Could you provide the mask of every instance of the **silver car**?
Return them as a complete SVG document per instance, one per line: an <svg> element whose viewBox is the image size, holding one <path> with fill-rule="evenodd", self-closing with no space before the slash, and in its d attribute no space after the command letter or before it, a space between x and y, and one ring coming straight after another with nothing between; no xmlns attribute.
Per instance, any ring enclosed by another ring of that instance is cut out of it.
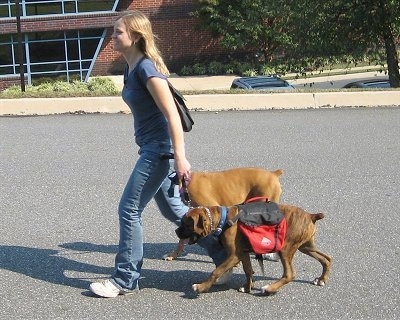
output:
<svg viewBox="0 0 400 320"><path fill-rule="evenodd" d="M391 88L390 84L389 79L385 78L375 78L373 79L360 80L346 84L343 88Z"/></svg>
<svg viewBox="0 0 400 320"><path fill-rule="evenodd" d="M259 90L292 90L295 88L287 82L287 81L276 76L255 76L253 77L243 77L234 79L230 89L238 89Z"/></svg>

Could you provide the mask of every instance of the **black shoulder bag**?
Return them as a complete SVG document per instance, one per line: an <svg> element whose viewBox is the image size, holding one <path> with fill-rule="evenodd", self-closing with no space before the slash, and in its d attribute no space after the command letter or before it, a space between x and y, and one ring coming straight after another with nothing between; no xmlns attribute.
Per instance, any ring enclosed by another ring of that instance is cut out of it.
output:
<svg viewBox="0 0 400 320"><path fill-rule="evenodd" d="M174 101L181 119L181 121L182 127L184 132L188 132L192 130L192 126L194 122L187 107L185 103L185 99L181 93L167 80L170 90L174 99Z"/></svg>

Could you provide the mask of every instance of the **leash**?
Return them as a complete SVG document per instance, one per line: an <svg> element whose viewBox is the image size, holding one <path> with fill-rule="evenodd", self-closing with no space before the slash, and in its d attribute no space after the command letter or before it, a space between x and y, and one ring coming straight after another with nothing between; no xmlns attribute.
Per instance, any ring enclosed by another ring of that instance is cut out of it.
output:
<svg viewBox="0 0 400 320"><path fill-rule="evenodd" d="M181 182L182 186L180 190L180 194L181 196L182 202L190 208L192 208L191 200L189 194L185 178L183 177L182 176Z"/></svg>
<svg viewBox="0 0 400 320"><path fill-rule="evenodd" d="M190 208L192 207L191 202L190 196L189 195L187 186L186 181L184 177L182 177L181 182L180 194L182 202ZM160 154L160 159L165 160L175 159L174 158L174 153L168 152L169 153L164 153ZM180 184L179 183L176 179L176 184ZM177 178L177 174L176 172L176 176Z"/></svg>

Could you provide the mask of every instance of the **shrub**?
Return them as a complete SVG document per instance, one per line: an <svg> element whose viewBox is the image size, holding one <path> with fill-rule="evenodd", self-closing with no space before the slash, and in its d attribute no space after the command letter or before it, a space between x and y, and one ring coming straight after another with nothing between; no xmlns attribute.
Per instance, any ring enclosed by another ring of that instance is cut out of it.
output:
<svg viewBox="0 0 400 320"><path fill-rule="evenodd" d="M53 83L53 90L54 92L58 92L69 93L67 92L71 91L71 84L67 82L58 81Z"/></svg>
<svg viewBox="0 0 400 320"><path fill-rule="evenodd" d="M249 76L247 77L257 76L258 73L257 72L255 69L249 69L247 70L246 70L243 72L242 73L243 76Z"/></svg>
<svg viewBox="0 0 400 320"><path fill-rule="evenodd" d="M118 93L118 89L116 87L114 83L110 78L106 77L95 77L90 80L87 85L88 90L94 93L99 94L111 95L115 95Z"/></svg>
<svg viewBox="0 0 400 320"><path fill-rule="evenodd" d="M208 74L211 75L219 75L224 74L226 73L226 69L224 64L220 62L216 61L212 61L208 66Z"/></svg>
<svg viewBox="0 0 400 320"><path fill-rule="evenodd" d="M22 93L19 86L13 86L5 90L1 93L0 97L5 98L35 97L61 97L84 96L113 96L119 94L118 89L110 78L104 77L100 77L96 78L92 78L87 84L78 80L75 80L71 82L56 81L52 82L45 82L37 81L41 84L36 85L26 86L26 91Z"/></svg>
<svg viewBox="0 0 400 320"><path fill-rule="evenodd" d="M203 64L199 63L195 63L197 64L194 64L192 68L193 72L193 74L198 75L206 75L207 73L207 67Z"/></svg>

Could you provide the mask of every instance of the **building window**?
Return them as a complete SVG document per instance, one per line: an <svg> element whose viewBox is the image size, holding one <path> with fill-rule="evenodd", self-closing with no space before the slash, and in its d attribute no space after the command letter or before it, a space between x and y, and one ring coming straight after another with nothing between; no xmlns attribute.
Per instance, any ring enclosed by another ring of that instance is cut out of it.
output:
<svg viewBox="0 0 400 320"><path fill-rule="evenodd" d="M7 74L16 74L20 71L16 70L17 66L15 62L15 58L17 57L17 43L13 36L7 35L0 35L0 75Z"/></svg>
<svg viewBox="0 0 400 320"><path fill-rule="evenodd" d="M49 15L60 14L67 14L91 12L111 11L115 11L116 6L120 0L99 1L101 0L28 0L20 0L21 8L21 15L24 16ZM15 1L9 0L5 3L0 3L0 18L15 17L16 13L15 6Z"/></svg>
<svg viewBox="0 0 400 320"><path fill-rule="evenodd" d="M23 34L23 42L24 68L28 80L28 84L32 84L32 79L43 77L60 77L68 81L78 78L82 81L87 81L104 39L106 31L105 29L86 29L82 27L76 30L66 31L32 32ZM116 10L119 0L46 0L20 0L21 16L26 17L41 16L41 20L56 15L77 15L81 13L92 13ZM20 74L17 34L0 34L0 76L10 76ZM0 20L15 17L16 13L15 0L8 1L0 1Z"/></svg>
<svg viewBox="0 0 400 320"><path fill-rule="evenodd" d="M31 33L25 35L25 48L26 57L24 67L28 77L28 82L30 85L35 78L46 77L57 77L69 81L73 79L87 80L88 75L96 55L96 51L104 36L104 29L87 29L89 30L62 31ZM0 75L20 74L17 53L17 41L15 35L0 35Z"/></svg>

